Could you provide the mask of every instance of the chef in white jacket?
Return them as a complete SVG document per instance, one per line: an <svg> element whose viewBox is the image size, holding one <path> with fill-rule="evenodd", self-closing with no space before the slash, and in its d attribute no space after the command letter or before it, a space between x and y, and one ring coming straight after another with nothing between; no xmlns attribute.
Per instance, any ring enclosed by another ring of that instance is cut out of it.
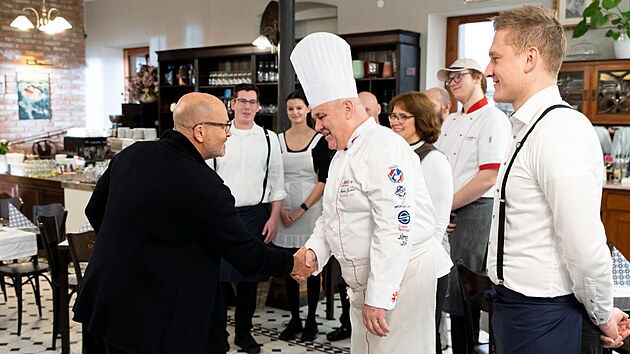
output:
<svg viewBox="0 0 630 354"><path fill-rule="evenodd" d="M435 353L435 334L426 328L434 328L436 278L435 263L449 258L437 240L433 237L435 213L422 176L420 161L404 139L387 128L379 126L367 114L358 97L352 71L350 47L342 38L329 33L314 33L304 38L295 48L290 58L306 95L313 108L312 114L316 122L316 130L323 134L331 149L337 150L331 163L323 198L323 214L318 220L312 235L300 252L312 266L313 274L319 273L332 254L340 263L343 277L349 287L352 329L351 353ZM295 279L301 280L309 274L294 274Z"/></svg>

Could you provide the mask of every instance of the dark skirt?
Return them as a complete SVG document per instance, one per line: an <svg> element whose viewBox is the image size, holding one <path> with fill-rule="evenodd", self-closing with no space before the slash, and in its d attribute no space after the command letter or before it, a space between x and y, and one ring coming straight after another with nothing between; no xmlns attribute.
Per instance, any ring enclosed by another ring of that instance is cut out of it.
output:
<svg viewBox="0 0 630 354"><path fill-rule="evenodd" d="M263 241L262 231L270 215L269 206L267 203L262 203L254 206L239 207L237 208L240 217L249 232L250 232ZM266 282L269 278L269 274L258 274L251 276L245 276L241 274L230 264L223 259L221 259L220 270L219 270L221 282Z"/></svg>
<svg viewBox="0 0 630 354"><path fill-rule="evenodd" d="M455 223L456 227L449 237L451 257L454 263L459 259L463 259L465 265L472 270L478 272L485 271L489 236L491 226L493 202L493 198L481 198L476 201L455 211L456 215L451 222ZM460 289L457 267L452 267L449 277L449 292L444 305L444 310L453 315L463 316L463 302Z"/></svg>

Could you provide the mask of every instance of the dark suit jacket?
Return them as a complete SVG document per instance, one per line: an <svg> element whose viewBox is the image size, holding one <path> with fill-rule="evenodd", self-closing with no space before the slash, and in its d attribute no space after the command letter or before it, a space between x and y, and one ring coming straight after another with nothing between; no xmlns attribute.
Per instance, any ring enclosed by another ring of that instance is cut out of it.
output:
<svg viewBox="0 0 630 354"><path fill-rule="evenodd" d="M202 157L184 135L169 130L156 142L138 142L116 155L104 175L100 178L85 212L98 236L74 310L74 320L86 324L90 332L112 346L130 353L224 353L224 331L222 327L218 283L219 258L224 258L244 274L265 273L277 276L288 276L294 263L289 253L267 247L245 229L234 206L234 198L219 176L207 166Z"/></svg>

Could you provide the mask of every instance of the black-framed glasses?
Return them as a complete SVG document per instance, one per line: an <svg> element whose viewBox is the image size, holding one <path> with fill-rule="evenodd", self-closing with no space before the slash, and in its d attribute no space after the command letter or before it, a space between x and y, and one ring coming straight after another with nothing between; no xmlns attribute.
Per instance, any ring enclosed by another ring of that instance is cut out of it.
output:
<svg viewBox="0 0 630 354"><path fill-rule="evenodd" d="M404 114L398 115L394 113L390 113L389 116L389 120L392 121L403 121L401 122L407 121L405 120L415 117L412 115L406 115Z"/></svg>
<svg viewBox="0 0 630 354"><path fill-rule="evenodd" d="M451 83L452 82L457 83L461 82L462 79L464 75L467 75L472 73L470 72L462 72L458 73L452 77L450 77L445 81L445 85L449 86Z"/></svg>
<svg viewBox="0 0 630 354"><path fill-rule="evenodd" d="M249 100L238 98L240 99L236 99L237 103L241 104L242 105L248 105L246 104L252 105L256 105L258 102L258 100Z"/></svg>
<svg viewBox="0 0 630 354"><path fill-rule="evenodd" d="M192 128L194 130L196 126L201 125L209 125L223 127L226 133L229 131L232 125L232 123L230 120L228 123L224 123L205 121L207 122L200 122L195 124Z"/></svg>

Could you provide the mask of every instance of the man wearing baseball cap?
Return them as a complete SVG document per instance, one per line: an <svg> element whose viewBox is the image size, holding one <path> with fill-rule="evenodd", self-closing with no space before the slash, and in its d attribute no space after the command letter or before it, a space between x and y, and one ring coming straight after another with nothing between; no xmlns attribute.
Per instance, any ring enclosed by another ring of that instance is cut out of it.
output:
<svg viewBox="0 0 630 354"><path fill-rule="evenodd" d="M503 113L488 102L485 96L487 83L480 65L473 59L463 58L457 60L448 67L438 71L437 76L449 88L453 95L463 106L462 110L449 115L443 123L441 134L435 146L445 153L452 167L454 184L454 192L451 223L448 228L452 260L463 259L465 265L475 271L484 271L491 221L493 195L491 189L495 183L498 170L508 144L511 128L508 118ZM449 278L450 290L444 309L451 314L451 334L454 354L465 353L466 334L465 321L457 271L454 267ZM479 311L473 314L478 329Z"/></svg>
<svg viewBox="0 0 630 354"><path fill-rule="evenodd" d="M350 314L352 326L351 353L435 353L435 334L426 328L434 328L436 276L434 263L449 259L448 255L437 240L433 237L435 214L423 177L419 159L404 140L390 129L378 125L370 118L357 95L356 84L353 78L350 47L342 38L329 33L314 33L304 38L295 48L290 58L303 88L312 107L312 115L316 122L316 130L323 134L331 149L338 150L331 162L323 200L323 211L307 244L295 255L305 257L307 266L311 265L313 274L319 273L332 254L339 260L343 277L349 288L348 294L351 304ZM303 281L311 272L293 274L296 280Z"/></svg>

